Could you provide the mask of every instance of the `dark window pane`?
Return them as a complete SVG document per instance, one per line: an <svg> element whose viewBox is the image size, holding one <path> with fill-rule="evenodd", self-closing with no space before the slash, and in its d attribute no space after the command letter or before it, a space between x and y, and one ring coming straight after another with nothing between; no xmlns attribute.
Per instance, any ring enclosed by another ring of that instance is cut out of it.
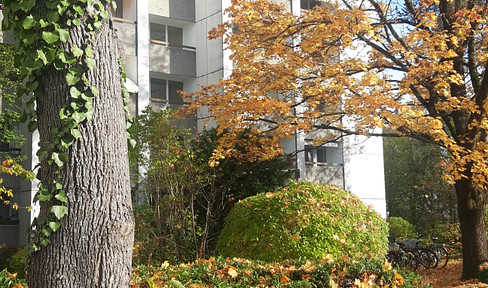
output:
<svg viewBox="0 0 488 288"><path fill-rule="evenodd" d="M169 89L169 103L174 104L183 104L183 99L182 101L181 95L176 91L183 90L183 82L173 81L168 81Z"/></svg>
<svg viewBox="0 0 488 288"><path fill-rule="evenodd" d="M167 100L166 95L166 80L153 78L151 80L151 98L159 99L163 100Z"/></svg>
<svg viewBox="0 0 488 288"><path fill-rule="evenodd" d="M154 23L150 23L150 39L153 40L161 41L166 42L166 32L165 30L166 28L164 24Z"/></svg>
<svg viewBox="0 0 488 288"><path fill-rule="evenodd" d="M175 45L183 45L183 29L178 27L167 26L168 32L168 42Z"/></svg>

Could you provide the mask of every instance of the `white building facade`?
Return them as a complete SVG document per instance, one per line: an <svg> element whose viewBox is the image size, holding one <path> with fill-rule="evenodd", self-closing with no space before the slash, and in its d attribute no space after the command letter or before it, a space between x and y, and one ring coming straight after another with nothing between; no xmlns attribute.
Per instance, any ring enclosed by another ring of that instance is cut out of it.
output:
<svg viewBox="0 0 488 288"><path fill-rule="evenodd" d="M196 91L200 85L217 83L221 78L229 76L233 66L229 58L229 51L224 49L223 39L209 40L207 36L209 30L226 20L224 10L231 5L231 0L116 0L118 8L114 16L114 26L125 48L126 70L131 98L130 109L133 114L138 115L149 105L163 108L169 105L181 105L182 101L176 91L181 90L188 92ZM298 179L324 184L334 184L352 192L386 218L383 158L383 146L381 138L366 138L362 136L346 137L341 141L327 144L321 147L314 147L312 143L314 135L298 133L292 138L282 140L281 144L287 153L295 154L296 174ZM20 220L3 226L0 218L0 244L19 245L25 244L25 233L35 213L22 210L13 216ZM18 205L29 206L37 189L37 182L20 184L15 189ZM289 7L295 15L299 15L303 9L309 9L321 4L321 1L303 0L275 0ZM26 145L22 152L31 156L30 162L24 165L27 169L35 167L37 160L35 155L36 147L32 145ZM202 122L197 117L186 119L188 127L196 127L200 130L204 129ZM12 214L3 207L0 211L7 218ZM7 234L16 236L6 240L1 237ZM28 142L37 144L36 134Z"/></svg>

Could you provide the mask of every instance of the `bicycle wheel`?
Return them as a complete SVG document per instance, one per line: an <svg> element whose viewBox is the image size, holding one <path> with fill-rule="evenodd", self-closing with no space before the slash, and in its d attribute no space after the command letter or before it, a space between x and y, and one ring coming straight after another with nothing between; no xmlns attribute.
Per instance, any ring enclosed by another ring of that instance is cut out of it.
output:
<svg viewBox="0 0 488 288"><path fill-rule="evenodd" d="M434 264L432 261L430 253L425 249L421 248L419 248L416 250L416 254L418 262L418 268L424 270L428 269L434 265Z"/></svg>
<svg viewBox="0 0 488 288"><path fill-rule="evenodd" d="M387 261L394 267L398 268L399 266L400 259L399 257L399 253L396 251L389 251L387 255L386 256Z"/></svg>
<svg viewBox="0 0 488 288"><path fill-rule="evenodd" d="M438 268L443 268L447 265L449 258L449 254L447 248L442 245L436 245L431 248L434 252L436 255L438 259Z"/></svg>
<svg viewBox="0 0 488 288"><path fill-rule="evenodd" d="M412 271L416 271L418 266L418 261L417 257L413 252L407 251L402 250L400 262L399 264L401 269Z"/></svg>

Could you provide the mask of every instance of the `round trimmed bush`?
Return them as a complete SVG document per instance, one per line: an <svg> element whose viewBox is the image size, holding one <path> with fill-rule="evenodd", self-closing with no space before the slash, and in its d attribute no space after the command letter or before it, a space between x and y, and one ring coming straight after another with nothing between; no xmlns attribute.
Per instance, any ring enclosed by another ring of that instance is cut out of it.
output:
<svg viewBox="0 0 488 288"><path fill-rule="evenodd" d="M415 229L413 225L406 220L400 217L390 217L386 219L389 227L389 235L391 236L398 237L402 237L406 239L415 238L416 236Z"/></svg>
<svg viewBox="0 0 488 288"><path fill-rule="evenodd" d="M346 255L355 259L368 258L384 258L387 247L388 228L384 219L352 194L335 186L328 186L304 182L293 182L292 184L273 193L263 193L247 198L236 204L227 217L225 225L218 239L217 250L222 256L245 258L270 262L281 261L285 259L304 260L318 260L330 253L336 259Z"/></svg>

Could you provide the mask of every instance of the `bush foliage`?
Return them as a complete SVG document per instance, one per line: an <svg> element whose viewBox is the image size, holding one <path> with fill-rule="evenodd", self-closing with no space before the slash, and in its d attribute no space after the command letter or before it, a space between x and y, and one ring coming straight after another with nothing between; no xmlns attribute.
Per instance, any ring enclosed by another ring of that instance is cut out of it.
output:
<svg viewBox="0 0 488 288"><path fill-rule="evenodd" d="M401 237L406 239L415 238L416 234L415 227L406 220L400 217L388 217L387 221L389 228L389 235L392 236L397 237Z"/></svg>
<svg viewBox="0 0 488 288"><path fill-rule="evenodd" d="M387 248L387 225L380 215L367 206L354 195L335 186L328 186L304 182L293 182L290 186L272 192L259 194L237 203L226 219L226 223L220 235L217 245L218 252L224 256L245 258L270 262L281 261L285 259L320 259L329 253L335 259L346 255L354 259L367 258L383 259Z"/></svg>

